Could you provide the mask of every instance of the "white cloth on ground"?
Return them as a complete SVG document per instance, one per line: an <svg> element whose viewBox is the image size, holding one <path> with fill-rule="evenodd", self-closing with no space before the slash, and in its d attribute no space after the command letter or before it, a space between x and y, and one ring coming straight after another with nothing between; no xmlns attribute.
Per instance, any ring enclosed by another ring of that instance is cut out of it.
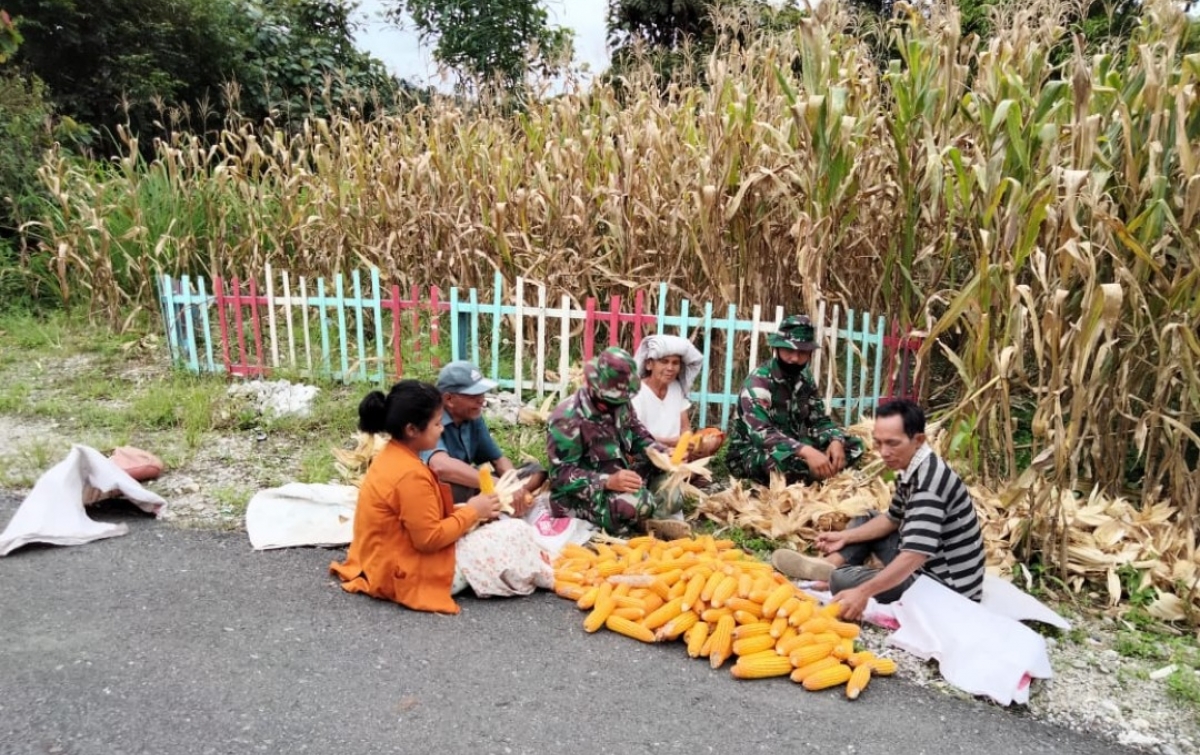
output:
<svg viewBox="0 0 1200 755"><path fill-rule="evenodd" d="M247 507L245 518L246 531L253 548L259 550L305 546L321 546L328 547L344 545L351 541L358 489L349 485L289 483L280 487L261 490L252 497Z"/></svg>
<svg viewBox="0 0 1200 755"><path fill-rule="evenodd" d="M924 659L936 658L945 681L969 693L986 696L1003 705L1028 703L1030 678L1050 678L1052 673L1044 638L1019 621L1036 620L1067 630L1071 624L1049 608L1015 586L998 577L985 575L982 600L978 604L926 576L921 576L895 603L883 604L871 599L864 610L864 620L895 631L888 638L888 643ZM824 603L834 598L829 592L807 590Z"/></svg>
<svg viewBox="0 0 1200 755"><path fill-rule="evenodd" d="M41 476L0 536L0 557L20 547L35 542L59 545L77 545L100 539L128 534L128 526L123 523L96 522L87 516L85 506L107 497L118 495L132 502L145 512L159 516L168 503L163 498L147 490L116 464L95 449L81 445L73 445L66 458Z"/></svg>
<svg viewBox="0 0 1200 755"><path fill-rule="evenodd" d="M654 438L678 438L682 432L681 417L682 413L691 407L679 382L675 381L668 385L666 396L660 399L644 380L638 392L631 401L636 415Z"/></svg>

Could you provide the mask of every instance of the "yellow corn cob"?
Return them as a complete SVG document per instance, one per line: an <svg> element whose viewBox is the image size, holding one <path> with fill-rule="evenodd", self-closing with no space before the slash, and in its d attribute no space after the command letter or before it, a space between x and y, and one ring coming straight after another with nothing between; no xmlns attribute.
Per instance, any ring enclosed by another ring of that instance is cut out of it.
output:
<svg viewBox="0 0 1200 755"><path fill-rule="evenodd" d="M747 597L747 599L760 604L764 603L769 597L774 587L774 585L767 589L761 589L756 585Z"/></svg>
<svg viewBox="0 0 1200 755"><path fill-rule="evenodd" d="M702 573L698 573L690 578L684 593L682 607L684 611L689 610L696 605L699 600L707 578Z"/></svg>
<svg viewBox="0 0 1200 755"><path fill-rule="evenodd" d="M799 625L800 632L806 632L819 633L828 630L832 621L827 617L822 615L817 615Z"/></svg>
<svg viewBox="0 0 1200 755"><path fill-rule="evenodd" d="M732 649L733 653L738 656L749 655L770 650L774 647L774 639L767 634L733 640Z"/></svg>
<svg viewBox="0 0 1200 755"><path fill-rule="evenodd" d="M871 674L871 666L867 663L854 668L846 686L846 695L849 699L854 700L858 698L861 693L868 685Z"/></svg>
<svg viewBox="0 0 1200 755"><path fill-rule="evenodd" d="M868 650L864 650L852 654L845 660L852 668L856 668L860 665L866 664L876 659L876 655L872 652Z"/></svg>
<svg viewBox="0 0 1200 755"><path fill-rule="evenodd" d="M790 662L786 659L773 654L764 654L739 658L731 670L734 677L740 679L754 679L775 677L788 675L793 670Z"/></svg>
<svg viewBox="0 0 1200 755"><path fill-rule="evenodd" d="M714 541L714 546L719 551L724 551L735 547L734 541L730 539L719 539Z"/></svg>
<svg viewBox="0 0 1200 755"><path fill-rule="evenodd" d="M579 584L583 584L586 579L585 574L577 571L563 570L559 570L554 573L556 582L567 582Z"/></svg>
<svg viewBox="0 0 1200 755"><path fill-rule="evenodd" d="M651 535L641 535L629 539L626 544L629 548L636 548L644 545L649 547L659 542L656 538Z"/></svg>
<svg viewBox="0 0 1200 755"><path fill-rule="evenodd" d="M786 598L776 611L774 615L788 617L801 606L805 602L800 598L793 595ZM786 585L788 588L792 585Z"/></svg>
<svg viewBox="0 0 1200 755"><path fill-rule="evenodd" d="M743 572L738 575L738 583L736 596L743 599L747 598L753 588L754 578L751 574Z"/></svg>
<svg viewBox="0 0 1200 755"><path fill-rule="evenodd" d="M830 625L829 629L843 638L857 638L860 634L860 628L858 624L839 621L833 621Z"/></svg>
<svg viewBox="0 0 1200 755"><path fill-rule="evenodd" d="M839 601L833 601L817 610L818 614L834 620L838 619L840 616L841 607Z"/></svg>
<svg viewBox="0 0 1200 755"><path fill-rule="evenodd" d="M852 671L848 666L839 663L836 665L816 672L806 676L802 682L805 689L811 691L817 691L845 684L851 677Z"/></svg>
<svg viewBox="0 0 1200 755"><path fill-rule="evenodd" d="M676 598L669 601L652 613L648 615L643 623L646 628L652 630L657 629L676 617L682 613L682 598Z"/></svg>
<svg viewBox="0 0 1200 755"><path fill-rule="evenodd" d="M739 625L734 631L734 639L744 639L759 635L768 635L771 625L766 622L757 622Z"/></svg>
<svg viewBox="0 0 1200 755"><path fill-rule="evenodd" d="M702 612L701 616L703 620L715 626L721 617L726 616L732 617L733 613L732 611L726 608L708 608Z"/></svg>
<svg viewBox="0 0 1200 755"><path fill-rule="evenodd" d="M712 595L716 589L726 577L721 571L714 571L707 579L701 592L700 599L706 603L711 604Z"/></svg>
<svg viewBox="0 0 1200 755"><path fill-rule="evenodd" d="M685 633L685 637L687 644L687 652L690 657L695 658L701 656L701 651L708 637L710 628L708 623L702 621L697 623Z"/></svg>
<svg viewBox="0 0 1200 755"><path fill-rule="evenodd" d="M672 463L677 465L682 463L687 453L689 444L692 437L692 432L684 432L679 438L673 450L670 458Z"/></svg>
<svg viewBox="0 0 1200 755"><path fill-rule="evenodd" d="M655 592L651 592L642 598L644 605L644 609L648 615L662 606L667 602Z"/></svg>
<svg viewBox="0 0 1200 755"><path fill-rule="evenodd" d="M665 624L655 633L658 640L673 640L677 639L693 626L699 622L699 617L695 612L688 611L680 614L669 621Z"/></svg>
<svg viewBox="0 0 1200 755"><path fill-rule="evenodd" d="M489 467L482 467L479 471L479 488L481 494L491 494L495 492L495 483Z"/></svg>
<svg viewBox="0 0 1200 755"><path fill-rule="evenodd" d="M789 657L793 665L797 668L801 668L821 659L831 656L834 646L827 643L803 645L790 652Z"/></svg>
<svg viewBox="0 0 1200 755"><path fill-rule="evenodd" d="M780 617L776 617L771 623L769 629L769 633L773 638L777 639L783 635L788 628L787 619L785 615Z"/></svg>
<svg viewBox="0 0 1200 755"><path fill-rule="evenodd" d="M808 665L796 668L791 675L792 681L799 683L803 682L807 676L833 666L840 665L841 662L831 656L827 656Z"/></svg>
<svg viewBox="0 0 1200 755"><path fill-rule="evenodd" d="M628 596L634 585L630 582L624 581L615 585L612 594L613 597L617 597Z"/></svg>
<svg viewBox="0 0 1200 755"><path fill-rule="evenodd" d="M595 606L586 618L584 624L585 631L592 633L604 626L605 622L616 608L615 600L611 595L602 595L597 600Z"/></svg>
<svg viewBox="0 0 1200 755"><path fill-rule="evenodd" d="M660 598L665 601L670 599L671 586L664 580L660 577L653 580L649 585L649 590Z"/></svg>
<svg viewBox="0 0 1200 755"><path fill-rule="evenodd" d="M789 625L799 628L804 623L812 618L814 610L814 603L802 600L788 616Z"/></svg>
<svg viewBox="0 0 1200 755"><path fill-rule="evenodd" d="M828 643L836 645L842 638L838 635L830 631L824 631L818 632L814 635L814 642L821 643Z"/></svg>
<svg viewBox="0 0 1200 755"><path fill-rule="evenodd" d="M744 611L752 614L760 619L768 618L763 612L761 604L739 597L733 597L726 600L725 607L735 611Z"/></svg>
<svg viewBox="0 0 1200 755"><path fill-rule="evenodd" d="M792 585L788 584L776 586L769 598L762 603L762 612L765 617L775 617L786 601L793 596L795 589Z"/></svg>
<svg viewBox="0 0 1200 755"><path fill-rule="evenodd" d="M896 671L896 664L893 659L877 658L869 662L873 674L879 676L892 676Z"/></svg>
<svg viewBox="0 0 1200 755"><path fill-rule="evenodd" d="M613 598L618 608L636 608L645 612L645 604L641 599L626 595L614 595Z"/></svg>
<svg viewBox="0 0 1200 755"><path fill-rule="evenodd" d="M601 577L607 577L624 572L626 568L625 564L619 561L609 560L599 563L597 568Z"/></svg>
<svg viewBox="0 0 1200 755"><path fill-rule="evenodd" d="M596 553L582 546L573 543L569 543L563 547L560 557L572 559L583 559L589 561L594 561L597 555Z"/></svg>
<svg viewBox="0 0 1200 755"><path fill-rule="evenodd" d="M597 553L599 559L617 559L617 554L612 547L604 543L596 543L595 546Z"/></svg>
<svg viewBox="0 0 1200 755"><path fill-rule="evenodd" d="M732 616L723 616L718 622L713 633L711 650L709 655L710 665L714 669L722 666L731 654L732 650L732 635L735 623Z"/></svg>
<svg viewBox="0 0 1200 755"><path fill-rule="evenodd" d="M554 588L555 593L560 597L571 600L578 600L589 590L580 584L565 582L556 582Z"/></svg>
<svg viewBox="0 0 1200 755"><path fill-rule="evenodd" d="M612 615L606 620L605 625L610 631L627 636L645 643L653 643L655 639L652 631L647 628L627 619Z"/></svg>
<svg viewBox="0 0 1200 755"><path fill-rule="evenodd" d="M711 599L708 603L717 608L724 607L726 601L733 596L737 589L738 580L734 577L730 576L726 576L713 592Z"/></svg>
<svg viewBox="0 0 1200 755"><path fill-rule="evenodd" d="M610 615L610 617L618 617L630 620L636 622L640 621L644 618L645 614L641 608L629 607L617 607Z"/></svg>
<svg viewBox="0 0 1200 755"><path fill-rule="evenodd" d="M792 639L800 635L796 628L788 626L783 633L778 639L779 642Z"/></svg>
<svg viewBox="0 0 1200 755"><path fill-rule="evenodd" d="M853 639L847 638L843 638L836 643L832 653L836 657L844 661L848 659L854 652L854 643Z"/></svg>
<svg viewBox="0 0 1200 755"><path fill-rule="evenodd" d="M680 598L685 594L688 582L687 582L681 578L672 585L670 587L668 594L668 599Z"/></svg>
<svg viewBox="0 0 1200 755"><path fill-rule="evenodd" d="M739 625L757 623L761 623L761 617L754 613L743 610L737 610L733 612L734 621Z"/></svg>
<svg viewBox="0 0 1200 755"><path fill-rule="evenodd" d="M786 638L782 638L776 642L775 648L777 653L782 656L787 657L795 650L804 645L803 635L796 634Z"/></svg>
<svg viewBox="0 0 1200 755"><path fill-rule="evenodd" d="M594 607L596 601L600 594L601 587L594 586L587 589L577 600L576 606L581 610L589 610Z"/></svg>

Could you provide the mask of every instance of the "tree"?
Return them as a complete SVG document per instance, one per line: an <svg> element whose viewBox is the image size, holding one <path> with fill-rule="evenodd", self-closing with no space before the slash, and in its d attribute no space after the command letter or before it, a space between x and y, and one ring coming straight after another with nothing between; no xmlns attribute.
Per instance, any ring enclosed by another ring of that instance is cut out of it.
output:
<svg viewBox="0 0 1200 755"><path fill-rule="evenodd" d="M546 9L536 0L394 0L395 6L387 13L391 19L402 24L407 15L424 43L434 42L434 59L458 72L464 83L471 81L487 86L495 84L510 92L520 89L531 70L548 76L558 73L570 59L573 34L569 29L550 25Z"/></svg>
<svg viewBox="0 0 1200 755"><path fill-rule="evenodd" d="M242 86L241 113L255 119L314 104L339 106L349 87L326 87L328 81L395 90L395 83L379 62L354 49L349 14L355 6L334 0L4 0L26 39L14 59L23 70L42 79L58 111L110 135L118 124L127 124L135 133L155 130L163 105L190 112L190 126L201 129L220 124L226 113L222 95L228 82L236 79Z"/></svg>

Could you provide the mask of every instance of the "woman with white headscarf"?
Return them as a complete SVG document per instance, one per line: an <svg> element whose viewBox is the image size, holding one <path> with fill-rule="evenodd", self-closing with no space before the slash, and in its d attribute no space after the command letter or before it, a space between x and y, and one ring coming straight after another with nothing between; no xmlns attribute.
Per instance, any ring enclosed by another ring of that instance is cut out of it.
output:
<svg viewBox="0 0 1200 755"><path fill-rule="evenodd" d="M656 440L668 446L674 446L683 434L691 432L689 391L703 366L703 354L689 341L681 336L653 335L642 340L634 356L641 382L640 390L631 401L637 417ZM711 456L720 446L725 437L719 431L706 434L693 456Z"/></svg>

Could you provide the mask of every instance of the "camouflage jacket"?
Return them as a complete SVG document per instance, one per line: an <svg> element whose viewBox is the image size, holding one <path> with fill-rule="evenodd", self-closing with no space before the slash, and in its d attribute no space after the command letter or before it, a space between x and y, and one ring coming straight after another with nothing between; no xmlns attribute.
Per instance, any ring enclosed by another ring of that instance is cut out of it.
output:
<svg viewBox="0 0 1200 755"><path fill-rule="evenodd" d="M751 456L753 451L760 450L779 461L795 455L804 445L826 446L834 440L847 440L844 431L835 425L829 416L808 367L802 370L794 382L783 373L777 359L773 358L753 371L746 379L739 397L736 417L732 427L728 454L732 457Z"/></svg>
<svg viewBox="0 0 1200 755"><path fill-rule="evenodd" d="M655 441L635 415L630 404L616 405L608 414L597 411L586 388L582 388L557 406L548 422L547 450L552 500L581 498L591 499L602 491L609 475L620 470L646 466L645 450L652 446L669 455L670 450Z"/></svg>

